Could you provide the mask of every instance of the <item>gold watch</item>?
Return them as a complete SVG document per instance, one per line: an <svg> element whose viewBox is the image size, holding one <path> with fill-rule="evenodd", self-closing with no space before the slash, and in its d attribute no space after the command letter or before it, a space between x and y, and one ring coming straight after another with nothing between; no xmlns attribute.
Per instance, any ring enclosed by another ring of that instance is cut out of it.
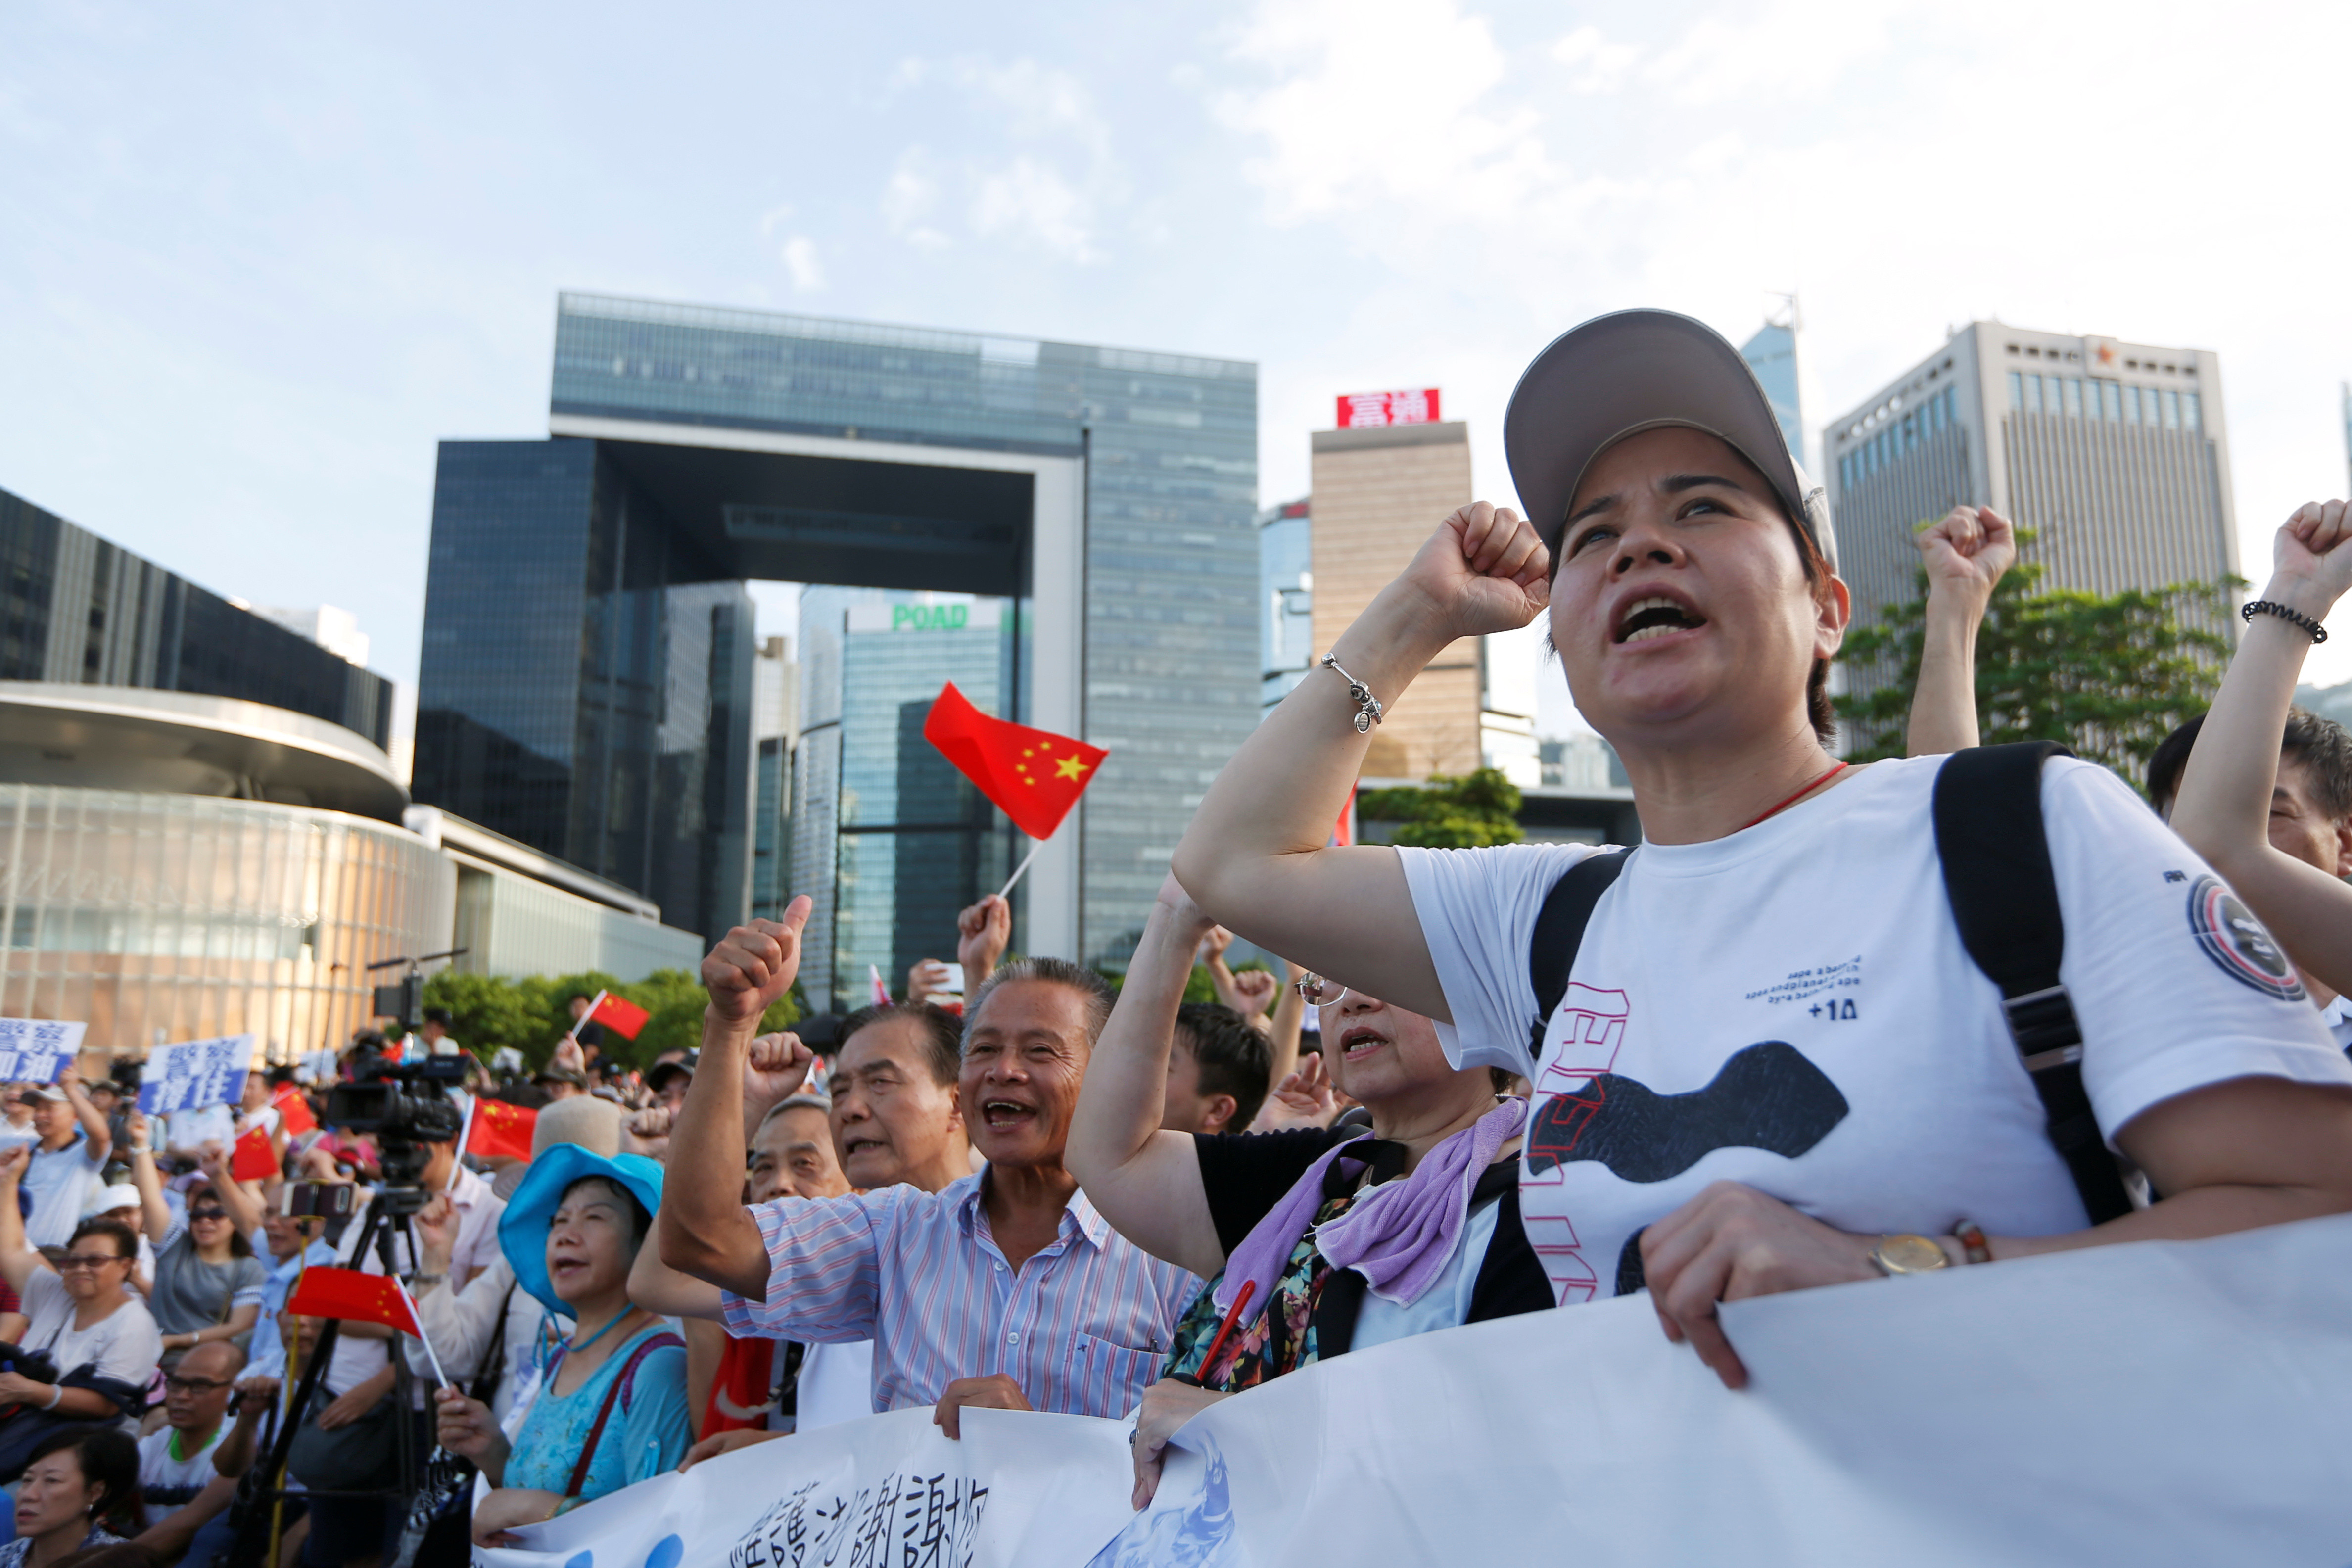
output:
<svg viewBox="0 0 2352 1568"><path fill-rule="evenodd" d="M1951 1266L1949 1256L1937 1242L1921 1235L1905 1234L1882 1236L1868 1256L1871 1263L1883 1275L1890 1277L1917 1274L1946 1268Z"/></svg>

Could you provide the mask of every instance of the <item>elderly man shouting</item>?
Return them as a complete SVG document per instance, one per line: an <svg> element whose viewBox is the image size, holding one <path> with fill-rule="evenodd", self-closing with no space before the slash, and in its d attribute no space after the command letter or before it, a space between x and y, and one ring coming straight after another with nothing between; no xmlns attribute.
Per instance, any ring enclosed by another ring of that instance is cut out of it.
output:
<svg viewBox="0 0 2352 1568"><path fill-rule="evenodd" d="M1201 1284L1193 1275L1147 1256L1112 1231L1063 1166L1064 1143L1087 1061L1109 1011L1108 988L1091 972L1055 959L1027 959L999 971L968 1005L958 1096L963 1122L989 1167L930 1194L906 1184L830 1199L782 1199L748 1209L740 1205L742 1069L763 1010L791 987L810 900L796 899L782 920L733 929L702 965L710 1001L704 1024L702 1068L688 1092L671 1143L669 1194L656 1223L663 1262L720 1287L730 1331L824 1342L873 1339L876 1409L930 1404L947 1434L960 1437L960 1408L971 1405L1118 1417L1133 1408L1164 1360L1173 1324ZM755 1067L797 1080L809 1061L803 1047L770 1041Z"/></svg>

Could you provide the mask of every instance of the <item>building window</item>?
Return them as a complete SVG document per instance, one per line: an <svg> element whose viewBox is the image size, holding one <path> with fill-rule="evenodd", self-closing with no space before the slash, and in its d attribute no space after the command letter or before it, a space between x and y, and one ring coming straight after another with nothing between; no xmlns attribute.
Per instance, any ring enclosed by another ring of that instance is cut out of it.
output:
<svg viewBox="0 0 2352 1568"><path fill-rule="evenodd" d="M2137 386L2126 385L2122 388L2124 423L2135 425L2140 423L2139 390Z"/></svg>
<svg viewBox="0 0 2352 1568"><path fill-rule="evenodd" d="M2194 392L2181 394L2184 428L2193 431L2201 431L2201 411L2200 395Z"/></svg>
<svg viewBox="0 0 2352 1568"><path fill-rule="evenodd" d="M2040 414L2045 412L2042 394L2043 378L2037 374L2028 374L2025 378L2027 412Z"/></svg>
<svg viewBox="0 0 2352 1568"><path fill-rule="evenodd" d="M2021 411L2024 406L2021 373L2014 371L2008 373L2009 401L2011 411ZM2018 353L2016 345L2011 345L2009 353Z"/></svg>
<svg viewBox="0 0 2352 1568"><path fill-rule="evenodd" d="M2101 412L2103 418L2109 422L2119 422L2121 417L2120 387L2118 383L2108 381L2098 383Z"/></svg>
<svg viewBox="0 0 2352 1568"><path fill-rule="evenodd" d="M2082 400L2082 384L2079 378L2069 377L2064 381L2064 412L2068 416L2080 417L2083 412Z"/></svg>
<svg viewBox="0 0 2352 1568"><path fill-rule="evenodd" d="M2167 389L2162 393L2163 405L2163 424L2167 429L2175 429L2180 427L2179 395L2176 390Z"/></svg>

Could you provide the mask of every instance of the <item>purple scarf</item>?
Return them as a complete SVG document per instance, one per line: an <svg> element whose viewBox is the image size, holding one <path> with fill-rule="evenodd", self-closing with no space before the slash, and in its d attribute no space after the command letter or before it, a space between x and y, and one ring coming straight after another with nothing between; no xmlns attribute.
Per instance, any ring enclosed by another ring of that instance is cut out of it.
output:
<svg viewBox="0 0 2352 1568"><path fill-rule="evenodd" d="M1317 1248L1335 1268L1356 1268L1381 1298L1406 1305L1417 1300L1443 1272L1461 1238L1472 1188L1505 1142L1520 1132L1528 1109L1525 1100L1511 1098L1432 1149L1408 1178L1382 1184L1332 1221L1315 1228ZM1366 1166L1369 1161L1348 1152L1357 1139L1335 1145L1316 1161L1233 1252L1213 1298L1220 1313L1228 1312L1244 1280L1255 1284L1248 1308L1235 1326L1247 1327L1265 1310L1275 1282L1322 1204L1325 1176L1335 1159Z"/></svg>

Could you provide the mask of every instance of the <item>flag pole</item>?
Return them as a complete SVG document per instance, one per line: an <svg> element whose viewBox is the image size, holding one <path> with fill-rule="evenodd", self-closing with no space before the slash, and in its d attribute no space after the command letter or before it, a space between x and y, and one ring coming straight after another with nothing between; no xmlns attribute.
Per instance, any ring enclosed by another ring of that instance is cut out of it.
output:
<svg viewBox="0 0 2352 1568"><path fill-rule="evenodd" d="M392 1279L408 1312L411 1324L416 1331L416 1336L425 1347L435 1372L437 1386L456 1386L449 1382L424 1329L416 1304L404 1284L395 1274Z"/></svg>
<svg viewBox="0 0 2352 1568"><path fill-rule="evenodd" d="M1014 886L1019 881L1045 843L1045 839L1034 839L1031 847L997 895L1001 899L1007 898Z"/></svg>
<svg viewBox="0 0 2352 1568"><path fill-rule="evenodd" d="M469 1143L471 1128L474 1123L478 1097L468 1094L459 1137L457 1148L457 1157L453 1159L449 1175L445 1184L444 1194L453 1193L457 1178L463 1169L462 1161Z"/></svg>

